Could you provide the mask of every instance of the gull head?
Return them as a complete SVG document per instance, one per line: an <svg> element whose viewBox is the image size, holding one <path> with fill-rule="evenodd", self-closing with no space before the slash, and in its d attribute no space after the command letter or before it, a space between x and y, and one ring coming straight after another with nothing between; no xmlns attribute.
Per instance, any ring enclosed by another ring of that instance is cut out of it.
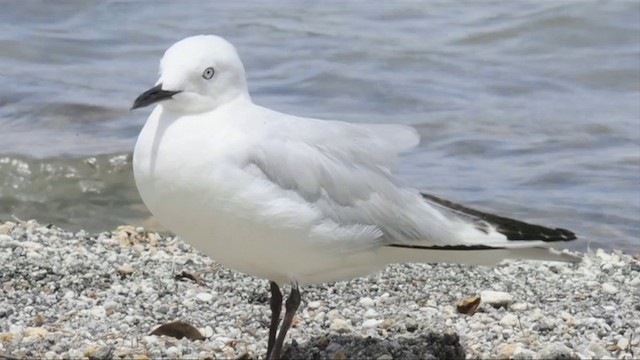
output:
<svg viewBox="0 0 640 360"><path fill-rule="evenodd" d="M141 94L134 102L131 110L157 103L170 111L194 113L210 111L241 96L249 96L244 67L233 45L220 37L212 35L200 35L186 38L175 43L166 51L160 63L160 76L154 87Z"/></svg>

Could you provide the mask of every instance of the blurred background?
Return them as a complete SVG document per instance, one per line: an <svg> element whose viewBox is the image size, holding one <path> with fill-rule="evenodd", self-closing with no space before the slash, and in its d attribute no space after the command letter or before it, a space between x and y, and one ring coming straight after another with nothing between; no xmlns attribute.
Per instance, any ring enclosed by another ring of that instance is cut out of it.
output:
<svg viewBox="0 0 640 360"><path fill-rule="evenodd" d="M637 252L640 248L640 1L493 1L456 3L447 1L354 3L331 6L317 2L290 2L46 1L5 1L0 20L0 220L33 218L73 230L102 231L127 223L158 229L138 196L131 172L131 155L138 133L151 109L129 112L134 97L156 83L159 61L165 49L183 37L202 33L222 35L236 45L246 67L255 103L293 114L358 122L403 123L415 126L424 137L419 147L403 158L396 171L411 187L507 216L572 229L585 240L571 245L580 250L599 247Z"/></svg>

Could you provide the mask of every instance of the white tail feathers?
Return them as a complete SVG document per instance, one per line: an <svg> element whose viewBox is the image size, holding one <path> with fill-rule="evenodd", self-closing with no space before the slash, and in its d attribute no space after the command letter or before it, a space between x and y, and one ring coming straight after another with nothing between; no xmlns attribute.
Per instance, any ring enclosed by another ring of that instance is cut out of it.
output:
<svg viewBox="0 0 640 360"><path fill-rule="evenodd" d="M516 248L480 249L474 249L466 250L457 248L453 249L436 249L401 247L386 247L380 250L384 252L384 256L388 264L397 263L451 263L475 265L494 265L505 259L526 259L544 261L573 262L581 262L581 257L570 254L556 249L544 247Z"/></svg>

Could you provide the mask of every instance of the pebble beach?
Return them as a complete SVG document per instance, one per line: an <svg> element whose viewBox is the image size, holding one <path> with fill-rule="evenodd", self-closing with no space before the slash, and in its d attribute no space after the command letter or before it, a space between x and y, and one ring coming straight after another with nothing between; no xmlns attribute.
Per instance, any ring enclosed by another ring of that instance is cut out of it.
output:
<svg viewBox="0 0 640 360"><path fill-rule="evenodd" d="M576 264L508 260L492 268L442 264L392 265L381 272L349 281L302 289L303 302L287 339L283 359L485 359L632 359L640 357L640 255L597 250L583 255L583 261ZM175 237L161 235L128 225L99 234L66 231L53 225L15 219L0 225L0 359L44 358L51 359L140 359L165 358L200 359L260 359L265 357L269 317L268 282L226 269ZM178 321L191 330L191 335L157 331ZM476 305L461 311L460 301Z"/></svg>

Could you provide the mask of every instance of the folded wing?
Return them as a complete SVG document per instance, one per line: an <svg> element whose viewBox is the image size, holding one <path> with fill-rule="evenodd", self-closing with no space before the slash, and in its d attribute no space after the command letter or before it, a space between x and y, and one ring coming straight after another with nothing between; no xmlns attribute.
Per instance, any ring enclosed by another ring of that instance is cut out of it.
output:
<svg viewBox="0 0 640 360"><path fill-rule="evenodd" d="M285 123L273 128L279 130L266 135L252 152L250 163L258 169L263 179L287 194L289 199L306 204L318 213L315 226L318 238L339 243L345 247L377 247L381 246L427 250L432 249L447 250L520 249L530 247L544 247L547 242L575 240L575 235L568 230L548 228L474 210L431 195L421 195L416 191L399 186L391 175L390 169L399 154L416 145L419 139L414 129L400 125L355 124L317 120Z"/></svg>

